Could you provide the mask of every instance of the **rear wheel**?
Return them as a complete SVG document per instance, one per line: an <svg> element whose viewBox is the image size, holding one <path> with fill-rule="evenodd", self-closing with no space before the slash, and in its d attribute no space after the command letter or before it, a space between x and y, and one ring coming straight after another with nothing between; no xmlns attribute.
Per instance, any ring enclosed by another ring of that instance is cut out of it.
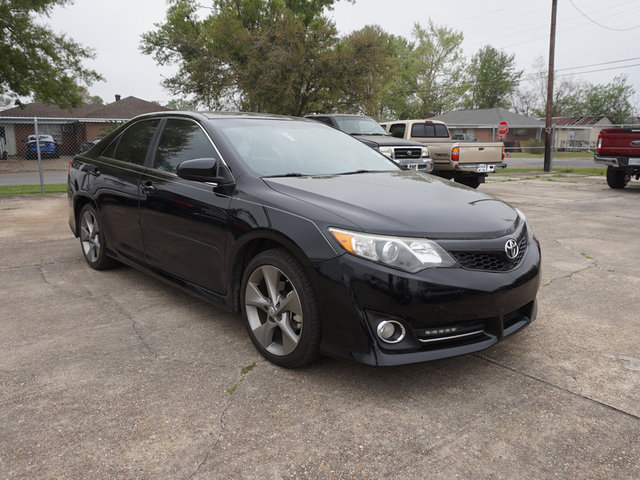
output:
<svg viewBox="0 0 640 480"><path fill-rule="evenodd" d="M608 165L606 174L607 182L608 186L613 189L623 189L630 180L630 176L626 174L625 170L609 166Z"/></svg>
<svg viewBox="0 0 640 480"><path fill-rule="evenodd" d="M98 270L102 270L110 268L116 265L117 261L106 255L105 248L105 236L100 223L96 209L92 205L88 204L82 208L80 215L80 240L83 253L86 261L91 268Z"/></svg>
<svg viewBox="0 0 640 480"><path fill-rule="evenodd" d="M241 301L242 313L251 339L258 351L272 363L289 368L301 367L317 359L320 337L321 326L317 300L311 283L301 264L288 251L278 249L262 252L251 261L245 270L241 287Z"/></svg>
<svg viewBox="0 0 640 480"><path fill-rule="evenodd" d="M457 177L456 176L455 181L463 185L467 186L471 188L477 189L481 183L481 181L479 177L475 176L463 176L461 177Z"/></svg>

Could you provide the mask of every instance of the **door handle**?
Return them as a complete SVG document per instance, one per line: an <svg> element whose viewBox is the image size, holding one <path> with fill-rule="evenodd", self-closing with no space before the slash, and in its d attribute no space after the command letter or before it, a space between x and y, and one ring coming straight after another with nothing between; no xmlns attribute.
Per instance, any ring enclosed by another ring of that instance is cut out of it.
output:
<svg viewBox="0 0 640 480"><path fill-rule="evenodd" d="M149 181L144 182L142 186L142 189L144 193L148 193L153 192L157 189L156 188L151 181L147 180Z"/></svg>

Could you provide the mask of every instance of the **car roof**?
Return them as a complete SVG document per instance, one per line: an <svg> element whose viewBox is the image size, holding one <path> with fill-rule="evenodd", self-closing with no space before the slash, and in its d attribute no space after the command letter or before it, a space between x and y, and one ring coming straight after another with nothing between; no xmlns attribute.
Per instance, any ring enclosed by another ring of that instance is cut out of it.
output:
<svg viewBox="0 0 640 480"><path fill-rule="evenodd" d="M334 113L330 114L318 113L313 113L315 114L310 114L305 116L305 118L312 118L316 116L329 117L345 117L364 118L372 118L365 115L355 114L348 114Z"/></svg>
<svg viewBox="0 0 640 480"><path fill-rule="evenodd" d="M159 117L178 117L182 116L192 118L200 118L201 120L210 119L261 119L284 120L301 120L300 118L288 116L265 113L245 112L224 112L202 111L159 111L143 114L134 118L137 119Z"/></svg>
<svg viewBox="0 0 640 480"><path fill-rule="evenodd" d="M382 124L401 123L411 124L420 123L426 123L441 124L446 125L446 123L440 120L422 119L406 119L404 120L388 120L383 122L379 122Z"/></svg>

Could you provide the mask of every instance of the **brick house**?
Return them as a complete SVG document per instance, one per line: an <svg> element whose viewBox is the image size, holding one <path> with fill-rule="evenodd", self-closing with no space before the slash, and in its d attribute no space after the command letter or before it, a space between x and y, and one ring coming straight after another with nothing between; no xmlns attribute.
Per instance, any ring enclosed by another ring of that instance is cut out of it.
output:
<svg viewBox="0 0 640 480"><path fill-rule="evenodd" d="M432 117L430 119L443 121L448 125L452 134L471 134L479 141L499 141L500 137L497 131L498 125L503 121L507 122L509 129L504 139L505 146L515 148L522 146L525 141L530 139L541 140L543 135L545 124L539 120L515 113L502 108L494 108L490 109L462 110L448 112L444 114Z"/></svg>
<svg viewBox="0 0 640 480"><path fill-rule="evenodd" d="M131 96L124 98L117 95L115 101L105 105L85 105L68 109L62 109L55 105L35 103L0 111L0 136L4 137L8 155L22 155L27 136L34 134L34 117L38 120L38 133L52 135L58 144L62 155L72 155L79 152L80 146L84 141L93 139L110 131L119 124L141 114L153 112L171 110L156 103L147 101Z"/></svg>

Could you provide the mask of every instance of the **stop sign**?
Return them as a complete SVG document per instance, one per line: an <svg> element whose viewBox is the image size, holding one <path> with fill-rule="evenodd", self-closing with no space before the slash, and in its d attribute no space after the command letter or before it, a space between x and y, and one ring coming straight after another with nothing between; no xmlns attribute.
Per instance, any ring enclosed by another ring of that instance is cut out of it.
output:
<svg viewBox="0 0 640 480"><path fill-rule="evenodd" d="M506 121L502 121L499 125L497 130L500 136L505 136L509 129Z"/></svg>

